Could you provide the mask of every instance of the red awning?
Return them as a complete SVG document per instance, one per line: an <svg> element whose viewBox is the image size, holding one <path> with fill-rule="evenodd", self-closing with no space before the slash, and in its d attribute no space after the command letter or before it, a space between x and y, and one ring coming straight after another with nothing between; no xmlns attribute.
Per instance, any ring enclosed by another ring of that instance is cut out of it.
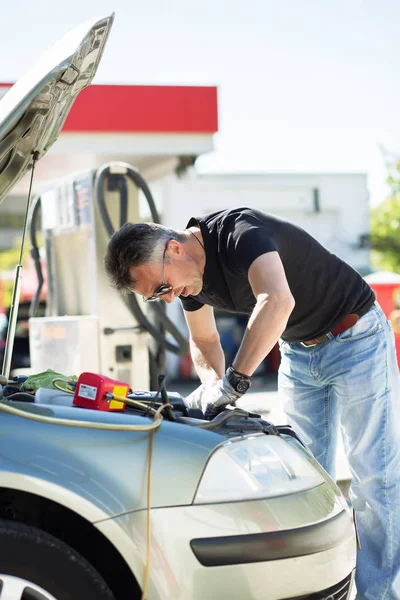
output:
<svg viewBox="0 0 400 600"><path fill-rule="evenodd" d="M63 131L68 132L120 132L163 133L197 133L214 134L218 129L217 100L217 88L213 86L162 86L118 85L90 85L79 94L67 118ZM0 92L13 84L0 83Z"/></svg>

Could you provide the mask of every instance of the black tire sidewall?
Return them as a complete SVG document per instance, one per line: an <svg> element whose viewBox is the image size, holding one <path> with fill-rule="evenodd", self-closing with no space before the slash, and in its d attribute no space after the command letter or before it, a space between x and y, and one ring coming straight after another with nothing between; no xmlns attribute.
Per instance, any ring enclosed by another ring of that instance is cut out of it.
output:
<svg viewBox="0 0 400 600"><path fill-rule="evenodd" d="M69 546L53 536L37 528L17 522L0 520L0 575L9 575L24 579L35 584L54 596L58 600L113 600L113 596L103 579L90 563Z"/></svg>

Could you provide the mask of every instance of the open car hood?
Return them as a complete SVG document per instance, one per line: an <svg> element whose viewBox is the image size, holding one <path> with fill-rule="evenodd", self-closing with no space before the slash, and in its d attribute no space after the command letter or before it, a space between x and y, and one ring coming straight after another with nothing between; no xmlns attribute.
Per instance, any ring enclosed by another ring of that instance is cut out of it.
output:
<svg viewBox="0 0 400 600"><path fill-rule="evenodd" d="M11 188L31 167L33 154L37 152L37 159L41 158L57 139L67 116L78 93L91 82L97 70L114 17L113 14L103 19L90 21L81 25L66 35L47 51L35 65L6 94L0 102L0 202Z"/></svg>

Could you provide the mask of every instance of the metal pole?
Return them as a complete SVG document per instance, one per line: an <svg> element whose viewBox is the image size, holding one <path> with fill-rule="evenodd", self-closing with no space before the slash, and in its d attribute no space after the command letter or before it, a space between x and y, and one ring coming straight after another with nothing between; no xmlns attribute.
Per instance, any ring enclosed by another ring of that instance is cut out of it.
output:
<svg viewBox="0 0 400 600"><path fill-rule="evenodd" d="M33 178L36 162L40 154L37 151L33 153L33 158L28 197L23 229L19 262L17 266L15 278L8 326L6 340L2 371L2 374L8 381L10 373L11 361L14 344L15 335L19 304L22 281L22 264L28 218L31 198Z"/></svg>

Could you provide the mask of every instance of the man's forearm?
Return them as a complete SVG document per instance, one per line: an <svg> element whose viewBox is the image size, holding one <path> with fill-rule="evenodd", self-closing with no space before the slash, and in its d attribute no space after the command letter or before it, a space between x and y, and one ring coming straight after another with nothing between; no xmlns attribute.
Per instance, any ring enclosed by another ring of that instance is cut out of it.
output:
<svg viewBox="0 0 400 600"><path fill-rule="evenodd" d="M255 307L249 319L245 334L238 352L233 362L233 367L240 372L251 376L264 359L272 349L285 329L289 317L295 304L288 300L283 302L278 298L271 297L264 295L259 298Z"/></svg>
<svg viewBox="0 0 400 600"><path fill-rule="evenodd" d="M208 380L217 380L222 378L225 373L225 360L223 351L219 339L212 342L198 341L196 342L192 339L190 339L190 346L191 356L197 373L200 379L203 383Z"/></svg>

